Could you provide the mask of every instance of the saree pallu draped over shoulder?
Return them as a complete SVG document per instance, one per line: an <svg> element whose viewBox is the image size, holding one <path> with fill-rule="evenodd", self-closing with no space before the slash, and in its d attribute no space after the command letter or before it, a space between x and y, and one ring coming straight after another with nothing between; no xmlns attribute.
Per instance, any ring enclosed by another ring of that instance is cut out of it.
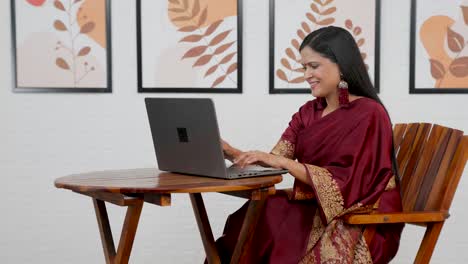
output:
<svg viewBox="0 0 468 264"><path fill-rule="evenodd" d="M392 170L392 127L386 111L380 104L369 98L360 98L351 102L348 108L340 108L323 117L322 112L316 100L308 102L295 113L277 145L272 149L272 154L284 156L302 163L307 174L307 182L295 181L292 189L277 192L277 194L268 198L255 232L252 247L248 249L249 263L378 263L388 263L396 254L403 225L386 225L378 226L372 240L366 241L363 235L363 226L345 224L341 218L346 213L376 209L381 212L401 211L401 201L398 183ZM216 242L224 263L228 263L238 236L248 203L228 218L223 235Z"/></svg>

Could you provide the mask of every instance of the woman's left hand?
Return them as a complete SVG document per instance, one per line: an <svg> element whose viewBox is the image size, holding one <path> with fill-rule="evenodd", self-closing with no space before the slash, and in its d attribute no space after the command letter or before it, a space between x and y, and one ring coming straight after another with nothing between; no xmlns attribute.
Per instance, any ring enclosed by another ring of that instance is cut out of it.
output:
<svg viewBox="0 0 468 264"><path fill-rule="evenodd" d="M275 168L281 168L281 161L282 157L259 151L247 151L249 152L244 152L237 157L234 161L234 162L237 166L244 167L248 165L256 163L265 166L269 166Z"/></svg>

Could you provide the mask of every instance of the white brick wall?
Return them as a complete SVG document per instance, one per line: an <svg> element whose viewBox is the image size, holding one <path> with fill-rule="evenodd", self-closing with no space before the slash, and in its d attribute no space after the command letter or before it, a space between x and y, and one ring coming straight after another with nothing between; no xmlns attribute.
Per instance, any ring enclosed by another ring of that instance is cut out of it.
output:
<svg viewBox="0 0 468 264"><path fill-rule="evenodd" d="M53 182L56 177L84 171L154 166L155 160L143 102L144 97L153 95L136 93L136 54L134 1L113 0L113 66L114 94L15 94L11 93L12 81L9 1L0 1L0 124L0 174L3 194L0 222L0 258L3 263L103 263L103 256L91 200L68 191L54 189ZM214 97L222 134L231 143L244 149L269 149L275 142L298 106L308 99L307 95L268 95L268 1L244 0L244 95L200 95ZM455 127L468 132L468 95L408 95L409 61L409 1L405 0L383 1L381 71L381 97L388 107L394 122L426 121ZM200 263L204 255L189 200L186 195L175 195L172 207L164 208L148 205L144 206L131 260L134 263ZM433 258L433 263L468 263L468 239L465 227L468 220L468 213L461 204L468 199L468 175L465 171L453 204L450 218L444 228ZM204 196L215 236L219 236L227 215L242 204L242 200L217 194ZM404 232L400 250L394 263L411 263L422 234L421 228L407 227ZM115 237L119 235L124 213L122 208L108 206ZM283 185L292 184L288 178Z"/></svg>

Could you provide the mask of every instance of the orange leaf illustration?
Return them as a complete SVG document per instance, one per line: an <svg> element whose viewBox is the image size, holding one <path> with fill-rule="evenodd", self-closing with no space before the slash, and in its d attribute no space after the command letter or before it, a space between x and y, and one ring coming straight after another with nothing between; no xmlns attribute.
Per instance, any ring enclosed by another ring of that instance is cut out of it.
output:
<svg viewBox="0 0 468 264"><path fill-rule="evenodd" d="M361 34L362 30L361 27L357 27L353 30L353 34L357 36L357 35Z"/></svg>
<svg viewBox="0 0 468 264"><path fill-rule="evenodd" d="M314 0L314 2L318 3L318 4L323 6L323 2L322 4L321 0Z"/></svg>
<svg viewBox="0 0 468 264"><path fill-rule="evenodd" d="M223 21L224 20L219 20L217 21L212 23L207 29L204 35L207 36L211 35L218 27Z"/></svg>
<svg viewBox="0 0 468 264"><path fill-rule="evenodd" d="M208 46L198 46L193 48L192 48L183 55L182 59L187 58L189 58L199 56L205 52Z"/></svg>
<svg viewBox="0 0 468 264"><path fill-rule="evenodd" d="M200 5L199 0L195 0L195 2L192 9L192 17L196 17L198 14L200 10Z"/></svg>
<svg viewBox="0 0 468 264"><path fill-rule="evenodd" d="M205 8L202 13L199 19L198 26L199 26L203 25L206 21L207 17L207 8Z"/></svg>
<svg viewBox="0 0 468 264"><path fill-rule="evenodd" d="M70 68L67 62L62 58L57 58L56 61L56 65L61 68L65 70L69 70Z"/></svg>
<svg viewBox="0 0 468 264"><path fill-rule="evenodd" d="M447 30L448 46L452 52L458 52L462 51L465 45L463 36L452 30L448 27L447 26Z"/></svg>
<svg viewBox="0 0 468 264"><path fill-rule="evenodd" d="M54 23L54 28L57 30L62 31L66 31L67 29L67 28L63 22L59 20L55 20Z"/></svg>
<svg viewBox="0 0 468 264"><path fill-rule="evenodd" d="M234 53L231 53L227 55L223 58L219 64L224 64L230 61L234 56L237 52L232 52Z"/></svg>
<svg viewBox="0 0 468 264"><path fill-rule="evenodd" d="M297 35L303 40L305 37L305 35L303 31L299 29L297 32Z"/></svg>
<svg viewBox="0 0 468 264"><path fill-rule="evenodd" d="M278 69L276 73L277 77L278 77L282 80L288 82L289 82L285 73L280 69Z"/></svg>
<svg viewBox="0 0 468 264"><path fill-rule="evenodd" d="M302 77L298 77L290 81L290 83L301 83L305 81L304 77L300 76Z"/></svg>
<svg viewBox="0 0 468 264"><path fill-rule="evenodd" d="M311 31L310 27L306 24L308 23L302 22L301 25L303 29L306 33L310 33Z"/></svg>
<svg viewBox="0 0 468 264"><path fill-rule="evenodd" d="M443 64L436 60L432 59L430 59L431 69L431 74L434 78L438 80L439 79L443 78L443 77L445 74L445 69L443 65Z"/></svg>
<svg viewBox="0 0 468 264"><path fill-rule="evenodd" d="M322 20L317 23L319 25L329 25L334 23L335 21L335 19L333 18L328 18L323 20Z"/></svg>
<svg viewBox="0 0 468 264"><path fill-rule="evenodd" d="M209 46L213 46L219 43L227 37L227 35L233 30L228 30L226 31L225 31L219 34L214 38L210 41Z"/></svg>
<svg viewBox="0 0 468 264"><path fill-rule="evenodd" d="M214 83L213 83L211 87L215 87L217 85L223 82L226 77L226 75L224 75L216 79Z"/></svg>
<svg viewBox="0 0 468 264"><path fill-rule="evenodd" d="M307 13L306 16L311 22L316 23L317 23L317 19L313 15L312 13Z"/></svg>
<svg viewBox="0 0 468 264"><path fill-rule="evenodd" d="M302 68L297 68L292 70L292 71L302 73L306 72L305 71L305 69L301 67Z"/></svg>
<svg viewBox="0 0 468 264"><path fill-rule="evenodd" d="M214 53L214 54L218 55L216 54L220 54L226 50L233 45L234 42L235 44L235 41L219 46L218 49L217 47Z"/></svg>
<svg viewBox="0 0 468 264"><path fill-rule="evenodd" d="M294 53L291 48L287 48L286 51L285 51L289 58L290 57L292 60L297 61L296 57Z"/></svg>
<svg viewBox="0 0 468 264"><path fill-rule="evenodd" d="M65 8L61 1L56 0L55 2L54 0L54 6L58 9L64 11L65 11Z"/></svg>
<svg viewBox="0 0 468 264"><path fill-rule="evenodd" d="M237 62L236 62L232 64L231 64L228 69L226 73L227 74L229 74L235 71L236 69L237 71Z"/></svg>
<svg viewBox="0 0 468 264"><path fill-rule="evenodd" d="M452 74L457 77L460 78L468 76L468 57L461 57L456 59L450 64L449 69Z"/></svg>
<svg viewBox="0 0 468 264"><path fill-rule="evenodd" d="M329 4L335 0L328 0L324 2L323 5L325 6Z"/></svg>
<svg viewBox="0 0 468 264"><path fill-rule="evenodd" d="M84 56L88 54L91 50L91 49L89 46L85 46L87 47L83 47L78 53L78 56Z"/></svg>
<svg viewBox="0 0 468 264"><path fill-rule="evenodd" d="M363 38L362 38L357 41L357 45L360 47L365 43L365 39Z"/></svg>
<svg viewBox="0 0 468 264"><path fill-rule="evenodd" d="M353 24L351 20L347 19L345 22L345 25L347 29L352 30L353 26Z"/></svg>
<svg viewBox="0 0 468 264"><path fill-rule="evenodd" d="M204 77L205 77L215 72L218 67L218 65L216 65L212 66L211 68L209 68Z"/></svg>
<svg viewBox="0 0 468 264"><path fill-rule="evenodd" d="M179 28L178 31L183 32L192 32L198 29L198 27L194 26L184 26L186 27Z"/></svg>
<svg viewBox="0 0 468 264"><path fill-rule="evenodd" d="M200 41L203 37L203 35L199 35L195 34L196 35L190 35L185 37L178 42L196 42Z"/></svg>
<svg viewBox="0 0 468 264"><path fill-rule="evenodd" d="M194 64L193 66L195 67L197 66L201 66L206 64L210 61L213 56L211 53L210 55L206 55L202 56L198 59L197 60Z"/></svg>
<svg viewBox="0 0 468 264"><path fill-rule="evenodd" d="M321 13L319 9L316 4L312 3L310 6L312 11L313 11L318 14L320 14Z"/></svg>
<svg viewBox="0 0 468 264"><path fill-rule="evenodd" d="M191 17L189 16L180 16L182 17L177 17L171 20L176 22L179 21L187 21L191 19Z"/></svg>
<svg viewBox="0 0 468 264"><path fill-rule="evenodd" d="M335 12L336 12L337 8L336 10L336 7L331 7L331 8L324 10L326 11L321 12L321 15L329 15Z"/></svg>
<svg viewBox="0 0 468 264"><path fill-rule="evenodd" d="M284 58L281 59L281 64L286 68L290 70L292 69L292 68L288 60Z"/></svg>
<svg viewBox="0 0 468 264"><path fill-rule="evenodd" d="M85 24L81 27L80 32L80 33L85 34L90 32L94 29L95 25L95 23L93 22L89 22Z"/></svg>
<svg viewBox="0 0 468 264"><path fill-rule="evenodd" d="M461 6L462 11L464 19L466 25L468 25L468 6Z"/></svg>
<svg viewBox="0 0 468 264"><path fill-rule="evenodd" d="M186 10L182 8L169 8L168 11L178 13L184 12Z"/></svg>
<svg viewBox="0 0 468 264"><path fill-rule="evenodd" d="M299 52L300 46L299 42L295 39L294 38L291 42L292 46L298 50Z"/></svg>

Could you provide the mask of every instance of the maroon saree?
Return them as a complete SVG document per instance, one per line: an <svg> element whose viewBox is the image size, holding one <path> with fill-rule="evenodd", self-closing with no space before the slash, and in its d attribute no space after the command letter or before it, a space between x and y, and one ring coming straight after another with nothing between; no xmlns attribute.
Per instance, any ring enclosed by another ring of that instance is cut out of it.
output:
<svg viewBox="0 0 468 264"><path fill-rule="evenodd" d="M392 127L384 108L372 99L360 98L350 103L348 107L342 107L321 118L323 107L315 100L308 102L295 114L272 153L294 159L303 164L308 176L308 182L295 181L292 190L279 191L276 195L269 197L264 208L255 232L252 245L248 253L250 263L382 263L388 263L396 254L403 225L384 225L378 226L372 240L366 242L363 235L363 226L345 224L340 217L350 212L365 211L376 209L382 212L401 211L401 202L398 183L395 179L391 161ZM223 236L217 241L223 263L227 263L233 251L248 204L243 207L229 217L225 227Z"/></svg>

